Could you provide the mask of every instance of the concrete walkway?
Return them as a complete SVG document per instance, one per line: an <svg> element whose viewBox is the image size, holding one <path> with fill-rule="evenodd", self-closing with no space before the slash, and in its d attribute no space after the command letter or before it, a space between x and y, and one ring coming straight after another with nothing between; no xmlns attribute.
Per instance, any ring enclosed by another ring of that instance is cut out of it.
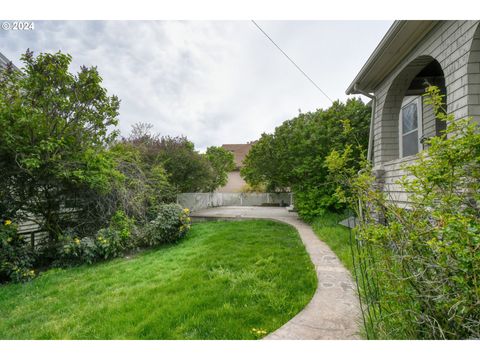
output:
<svg viewBox="0 0 480 360"><path fill-rule="evenodd" d="M359 339L360 309L354 283L349 272L345 269L336 256L324 242L320 241L313 231L310 226L298 219L296 213L289 213L286 209L277 207L232 207L220 207L201 210L192 213L192 217L208 219L216 218L221 219L245 219L252 218L271 219L284 222L293 226L297 229L313 264L315 265L318 281L317 289L310 303L297 315L281 327L264 338L266 339L277 340L315 339Z"/></svg>

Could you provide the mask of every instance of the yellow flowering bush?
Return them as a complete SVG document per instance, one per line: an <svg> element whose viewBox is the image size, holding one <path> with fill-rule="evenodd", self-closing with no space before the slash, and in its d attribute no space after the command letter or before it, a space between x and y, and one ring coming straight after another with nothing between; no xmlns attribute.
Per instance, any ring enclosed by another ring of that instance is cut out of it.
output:
<svg viewBox="0 0 480 360"><path fill-rule="evenodd" d="M95 255L93 243L93 239L89 237L80 238L67 232L60 239L63 245L60 251L57 259L54 263L55 266L66 266L77 265L85 263L92 264L95 260Z"/></svg>
<svg viewBox="0 0 480 360"><path fill-rule="evenodd" d="M136 246L133 235L135 228L134 220L126 215L123 211L117 211L112 217L108 228L104 228L99 230L95 239L95 248L96 256L100 259L106 259L118 257L122 255L127 251L130 250Z"/></svg>
<svg viewBox="0 0 480 360"><path fill-rule="evenodd" d="M183 237L188 231L190 229L191 225L191 219L189 215L190 214L190 210L188 208L184 208L182 212L179 216L179 219L181 224L179 228L179 238Z"/></svg>
<svg viewBox="0 0 480 360"><path fill-rule="evenodd" d="M67 232L62 236L63 248L58 260L54 264L58 266L64 266L77 265L85 263L89 264L99 260L104 260L122 256L127 251L135 247L132 234L135 228L134 220L130 218L122 211L118 211L112 216L108 227L100 229L95 235L81 238Z"/></svg>
<svg viewBox="0 0 480 360"><path fill-rule="evenodd" d="M109 227L99 230L95 239L95 253L98 258L104 260L121 256L129 249L129 245L122 238L120 232L116 230Z"/></svg>
<svg viewBox="0 0 480 360"><path fill-rule="evenodd" d="M18 234L17 227L9 218L7 220L0 222L0 283L11 281L17 282L26 281L34 277L35 274L32 268L33 261L33 257L29 247L29 244Z"/></svg>
<svg viewBox="0 0 480 360"><path fill-rule="evenodd" d="M166 243L173 243L184 237L190 228L191 220L189 216L190 212L188 208L183 209L177 204L173 203L171 204L163 204L158 208L157 217L152 221L146 225L145 232L142 237L141 241L141 245L146 246L153 246Z"/></svg>

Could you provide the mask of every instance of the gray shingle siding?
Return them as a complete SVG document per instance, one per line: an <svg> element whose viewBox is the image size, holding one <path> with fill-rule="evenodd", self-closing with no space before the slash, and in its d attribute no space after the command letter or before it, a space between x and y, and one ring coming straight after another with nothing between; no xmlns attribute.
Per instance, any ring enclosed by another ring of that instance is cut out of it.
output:
<svg viewBox="0 0 480 360"><path fill-rule="evenodd" d="M437 123L433 108L431 105L429 105L423 104L422 112L423 114L423 136L427 138L433 137L433 136L437 135L436 133Z"/></svg>
<svg viewBox="0 0 480 360"><path fill-rule="evenodd" d="M374 92L377 99L373 129L374 138L373 157L374 167L382 176L385 191L389 192L390 197L399 204L408 203L407 194L395 183L404 173L401 169L401 165L412 161L416 157L399 158L399 142L398 125L399 107L404 91L413 77L421 68L423 64L434 59L440 63L444 74L447 97L447 113L453 113L456 118L463 118L472 115L476 120L480 120L480 21L440 21L377 87ZM436 132L436 122L432 108L423 104L423 128L424 136L429 137L434 136Z"/></svg>

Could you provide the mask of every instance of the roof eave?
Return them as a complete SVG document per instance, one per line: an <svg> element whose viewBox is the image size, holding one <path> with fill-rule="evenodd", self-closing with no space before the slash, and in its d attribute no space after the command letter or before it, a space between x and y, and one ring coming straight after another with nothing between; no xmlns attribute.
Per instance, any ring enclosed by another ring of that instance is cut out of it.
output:
<svg viewBox="0 0 480 360"><path fill-rule="evenodd" d="M9 63L11 63L12 64L14 69L20 71L20 69L9 59L4 55L1 52L0 54L0 69L5 66Z"/></svg>
<svg viewBox="0 0 480 360"><path fill-rule="evenodd" d="M400 20L394 22L361 69L346 91L347 95L373 92L375 88L399 63L426 35L439 21L422 21ZM381 64L384 68L381 70L382 74L377 73ZM392 46L396 52L389 51ZM407 39L403 38L407 35Z"/></svg>

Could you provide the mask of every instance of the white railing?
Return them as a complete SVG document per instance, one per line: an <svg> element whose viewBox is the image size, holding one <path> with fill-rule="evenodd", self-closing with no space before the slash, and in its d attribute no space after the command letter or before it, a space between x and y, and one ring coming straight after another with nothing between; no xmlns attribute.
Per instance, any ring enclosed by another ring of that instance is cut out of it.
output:
<svg viewBox="0 0 480 360"><path fill-rule="evenodd" d="M292 198L291 193L215 193L182 193L177 195L177 203L183 207L188 208L193 211L214 207L225 206L287 206L291 205Z"/></svg>

